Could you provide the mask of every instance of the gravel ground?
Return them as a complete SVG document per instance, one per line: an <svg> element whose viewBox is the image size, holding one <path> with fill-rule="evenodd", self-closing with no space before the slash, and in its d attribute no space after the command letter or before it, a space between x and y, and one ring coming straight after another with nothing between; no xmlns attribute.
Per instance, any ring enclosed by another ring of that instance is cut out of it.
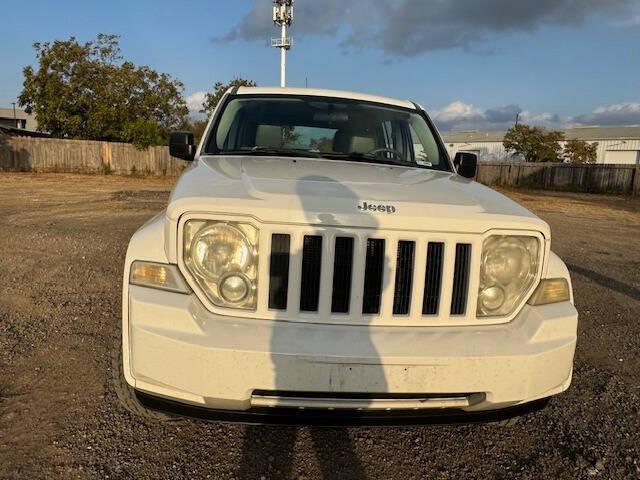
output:
<svg viewBox="0 0 640 480"><path fill-rule="evenodd" d="M581 318L574 384L545 410L524 418L514 428L480 425L329 429L281 427L255 427L187 421L161 424L133 416L121 406L111 386L111 351L119 334L121 271L128 239L135 230L167 203L170 180L93 176L0 174L0 479L65 478L213 478L441 478L485 479L490 478L575 478L640 479L640 199L523 191L505 192L552 224L555 250L570 265Z"/></svg>

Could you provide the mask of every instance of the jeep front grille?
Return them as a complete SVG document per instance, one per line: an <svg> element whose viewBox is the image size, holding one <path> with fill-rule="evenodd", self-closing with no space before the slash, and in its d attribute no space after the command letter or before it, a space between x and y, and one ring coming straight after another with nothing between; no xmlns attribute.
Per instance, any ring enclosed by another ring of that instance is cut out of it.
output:
<svg viewBox="0 0 640 480"><path fill-rule="evenodd" d="M457 323L463 324L475 318L475 306L481 247L481 236L467 235L409 233L405 235L398 232L383 234L359 230L325 229L296 232L294 228L283 227L283 233L274 228L263 241L263 251L268 257L267 278L261 279L260 284L269 290L262 298L268 303L268 318L339 323L366 323L386 325Z"/></svg>

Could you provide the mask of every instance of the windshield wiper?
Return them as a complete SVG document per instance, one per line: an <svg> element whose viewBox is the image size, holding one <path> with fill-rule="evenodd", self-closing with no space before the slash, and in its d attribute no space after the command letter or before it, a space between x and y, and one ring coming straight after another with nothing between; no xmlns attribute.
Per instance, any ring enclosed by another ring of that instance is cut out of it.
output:
<svg viewBox="0 0 640 480"><path fill-rule="evenodd" d="M278 147L255 146L249 150L232 151L223 153L251 155L272 155L292 157L320 158L320 155L307 150L301 149Z"/></svg>
<svg viewBox="0 0 640 480"><path fill-rule="evenodd" d="M410 162L398 160L390 158L382 158L372 155L355 152L351 152L347 154L343 153L337 153L334 152L330 153L324 153L320 156L332 159L341 159L362 162L379 163L389 165L393 165L407 167L415 167L416 165Z"/></svg>

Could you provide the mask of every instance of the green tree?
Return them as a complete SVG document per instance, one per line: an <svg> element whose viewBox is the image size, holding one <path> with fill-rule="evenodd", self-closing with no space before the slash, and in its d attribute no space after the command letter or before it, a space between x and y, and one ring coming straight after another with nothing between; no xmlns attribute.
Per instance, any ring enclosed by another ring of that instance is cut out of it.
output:
<svg viewBox="0 0 640 480"><path fill-rule="evenodd" d="M208 122L205 120L196 120L192 122L190 132L191 130L194 134L196 141L198 144L200 140L203 136L207 126Z"/></svg>
<svg viewBox="0 0 640 480"><path fill-rule="evenodd" d="M196 144L198 144L203 136L205 131L208 124L208 120L193 119L189 119L179 126L178 130L191 132L193 133Z"/></svg>
<svg viewBox="0 0 640 480"><path fill-rule="evenodd" d="M169 131L185 122L188 111L183 95L183 84L165 73L159 73L147 66L136 66L132 62L123 60L119 46L119 36L99 34L95 40L80 44L74 36L66 40L34 44L38 66L28 66L23 69L24 77L23 90L19 97L19 104L35 114L40 130L49 132L53 137L130 142L141 148L156 144L166 144Z"/></svg>
<svg viewBox="0 0 640 480"><path fill-rule="evenodd" d="M257 86L256 82L240 77L236 77L227 84L220 82L215 83L213 90L213 92L207 93L200 112L208 116L212 115L216 107L224 95L230 88L243 86L248 87L253 87Z"/></svg>
<svg viewBox="0 0 640 480"><path fill-rule="evenodd" d="M322 138L312 139L310 145L312 151L325 152L333 152L333 138L327 137L320 137Z"/></svg>
<svg viewBox="0 0 640 480"><path fill-rule="evenodd" d="M581 140L572 139L567 141L565 146L564 153L565 157L569 163L595 163L597 160L597 155L598 143L591 143Z"/></svg>
<svg viewBox="0 0 640 480"><path fill-rule="evenodd" d="M565 140L564 133L559 131L549 131L540 127L533 127L526 125L517 125L508 130L505 136L503 143L504 147L508 152L522 156L528 162L562 162L562 148L560 143Z"/></svg>

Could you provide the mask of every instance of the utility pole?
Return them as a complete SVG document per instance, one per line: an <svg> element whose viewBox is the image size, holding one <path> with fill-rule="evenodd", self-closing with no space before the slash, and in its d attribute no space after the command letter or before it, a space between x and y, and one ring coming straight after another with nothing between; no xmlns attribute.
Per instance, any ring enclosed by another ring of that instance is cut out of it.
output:
<svg viewBox="0 0 640 480"><path fill-rule="evenodd" d="M291 26L294 18L293 11L293 6L294 0L273 0L273 20L275 24L281 28L281 37L272 39L272 47L279 48L281 51L281 86L282 88L286 87L286 54L288 50L290 50L293 44L293 40L291 37L287 37L287 27Z"/></svg>
<svg viewBox="0 0 640 480"><path fill-rule="evenodd" d="M15 128L19 128L18 126L16 112L16 103L14 102L12 102L13 110L13 114L14 124Z"/></svg>
<svg viewBox="0 0 640 480"><path fill-rule="evenodd" d="M517 113L515 124L515 127L518 127L519 123L519 121L520 113Z"/></svg>

